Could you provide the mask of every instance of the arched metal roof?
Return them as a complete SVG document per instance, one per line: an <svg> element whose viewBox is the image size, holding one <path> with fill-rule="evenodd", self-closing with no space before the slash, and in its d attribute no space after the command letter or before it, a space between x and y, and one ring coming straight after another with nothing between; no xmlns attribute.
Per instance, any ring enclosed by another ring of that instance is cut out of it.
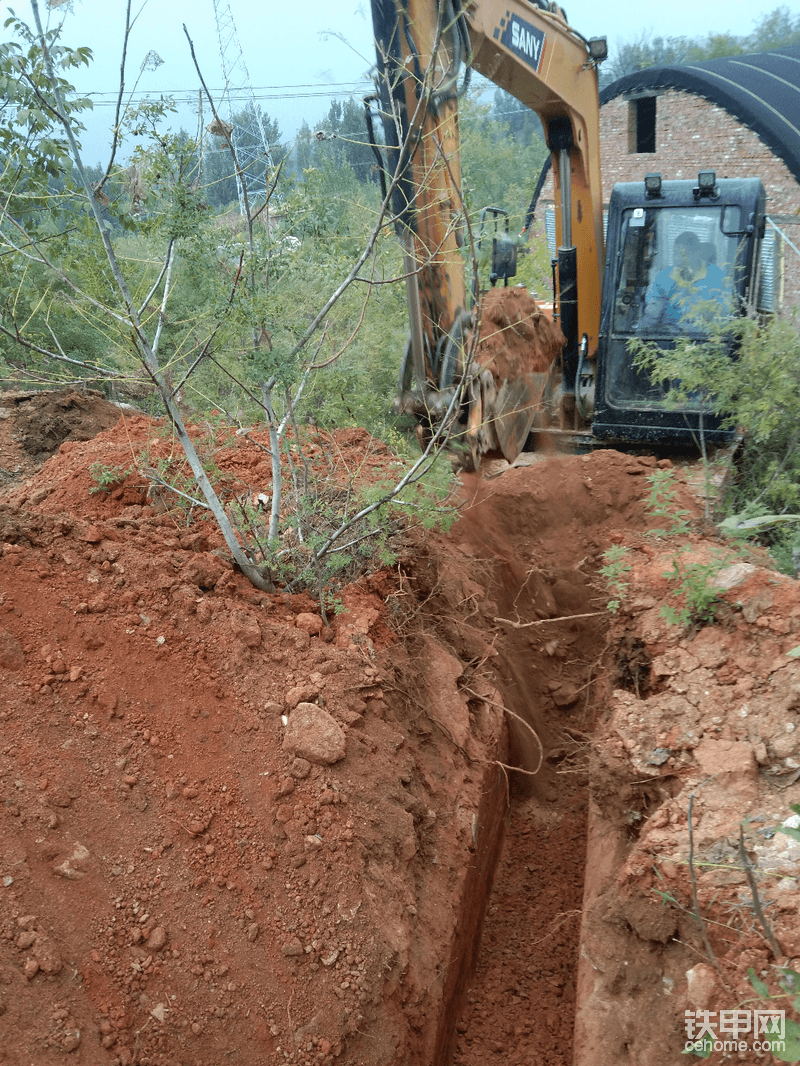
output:
<svg viewBox="0 0 800 1066"><path fill-rule="evenodd" d="M603 90L600 95L601 105L614 98L639 92L673 89L694 93L721 107L755 132L800 182L800 46L791 46L754 54L723 58L679 65L647 68L617 80Z"/></svg>

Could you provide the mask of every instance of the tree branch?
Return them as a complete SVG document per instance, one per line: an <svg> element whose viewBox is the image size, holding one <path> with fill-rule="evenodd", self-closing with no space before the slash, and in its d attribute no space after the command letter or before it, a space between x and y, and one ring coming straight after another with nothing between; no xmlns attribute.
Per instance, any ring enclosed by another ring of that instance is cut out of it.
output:
<svg viewBox="0 0 800 1066"><path fill-rule="evenodd" d="M179 410L162 375L157 358L142 330L140 318L105 228L82 162L81 154L69 121L64 117L63 122L74 163L90 205L107 260L133 329L137 353L155 382L163 403L200 489L214 515L228 547L241 570L255 586L265 591L275 591L271 578L255 565L243 549L237 538L230 521L204 469L193 442L185 427ZM59 110L63 112L63 104L51 57L44 34L37 0L30 0L48 77Z"/></svg>
<svg viewBox="0 0 800 1066"><path fill-rule="evenodd" d="M57 353L41 347L28 340L17 331L12 331L0 323L0 332L29 350L53 359L94 371L106 377L124 378L126 376L118 371L108 368L101 367L91 363L68 357L62 353Z"/></svg>

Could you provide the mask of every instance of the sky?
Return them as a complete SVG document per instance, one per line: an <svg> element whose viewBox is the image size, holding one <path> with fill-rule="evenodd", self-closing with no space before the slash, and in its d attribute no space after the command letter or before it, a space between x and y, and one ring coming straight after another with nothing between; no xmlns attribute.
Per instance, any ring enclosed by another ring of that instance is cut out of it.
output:
<svg viewBox="0 0 800 1066"><path fill-rule="evenodd" d="M197 128L198 80L182 25L192 37L201 71L211 92L219 101L224 83L222 53L231 74L230 83L252 92L265 113L278 121L284 140L289 142L304 119L312 129L327 111L332 95L360 97L371 88L369 74L374 58L369 0L173 0L133 0L132 11L136 19L129 43L126 85L156 97L163 92L182 100L177 123L192 134ZM701 37L716 31L746 36L760 18L779 6L780 0L759 8L744 0L704 5L692 0L674 0L660 4L644 4L626 0L564 0L570 24L584 36L607 36L611 50L642 35ZM82 137L87 164L105 163L118 88L125 0L76 0L50 10L50 19L65 19L63 41L73 47L89 46L95 58L89 70L68 75L82 93L92 97L95 111L82 117L88 131ZM31 17L27 2L20 0L13 9L24 19ZM163 62L154 70L145 60L154 51ZM800 11L800 0L783 3L794 16ZM222 30L224 49L219 45L218 20ZM204 125L211 118L204 103ZM44 17L48 0L39 0Z"/></svg>

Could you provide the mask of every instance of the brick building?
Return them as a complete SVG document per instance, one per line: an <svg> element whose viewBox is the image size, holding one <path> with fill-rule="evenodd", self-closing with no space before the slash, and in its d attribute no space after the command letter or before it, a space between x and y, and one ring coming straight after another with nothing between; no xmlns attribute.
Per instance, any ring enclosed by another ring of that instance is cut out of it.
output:
<svg viewBox="0 0 800 1066"><path fill-rule="evenodd" d="M762 262L764 266L763 303L769 310L800 310L800 47L794 46L763 53L671 67L649 68L618 80L601 93L601 160L606 203L616 182L642 180L647 172L660 172L665 180L695 177L699 170L714 169L719 177L760 177L767 192L768 225ZM542 204L552 203L552 182L550 178L542 191Z"/></svg>

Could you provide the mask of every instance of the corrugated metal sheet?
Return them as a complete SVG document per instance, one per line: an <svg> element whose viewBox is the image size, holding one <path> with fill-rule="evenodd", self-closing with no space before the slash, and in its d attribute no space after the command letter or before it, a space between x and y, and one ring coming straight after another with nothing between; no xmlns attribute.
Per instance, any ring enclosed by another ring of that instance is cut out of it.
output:
<svg viewBox="0 0 800 1066"><path fill-rule="evenodd" d="M777 303L778 294L776 293L777 271L778 236L773 226L767 225L761 247L761 274L757 305L760 310L767 312L778 310Z"/></svg>
<svg viewBox="0 0 800 1066"><path fill-rule="evenodd" d="M551 258L555 257L556 251L555 207L550 205L545 208L545 225L548 244ZM604 210L603 216L604 236L604 242L607 238L608 216L608 211Z"/></svg>

